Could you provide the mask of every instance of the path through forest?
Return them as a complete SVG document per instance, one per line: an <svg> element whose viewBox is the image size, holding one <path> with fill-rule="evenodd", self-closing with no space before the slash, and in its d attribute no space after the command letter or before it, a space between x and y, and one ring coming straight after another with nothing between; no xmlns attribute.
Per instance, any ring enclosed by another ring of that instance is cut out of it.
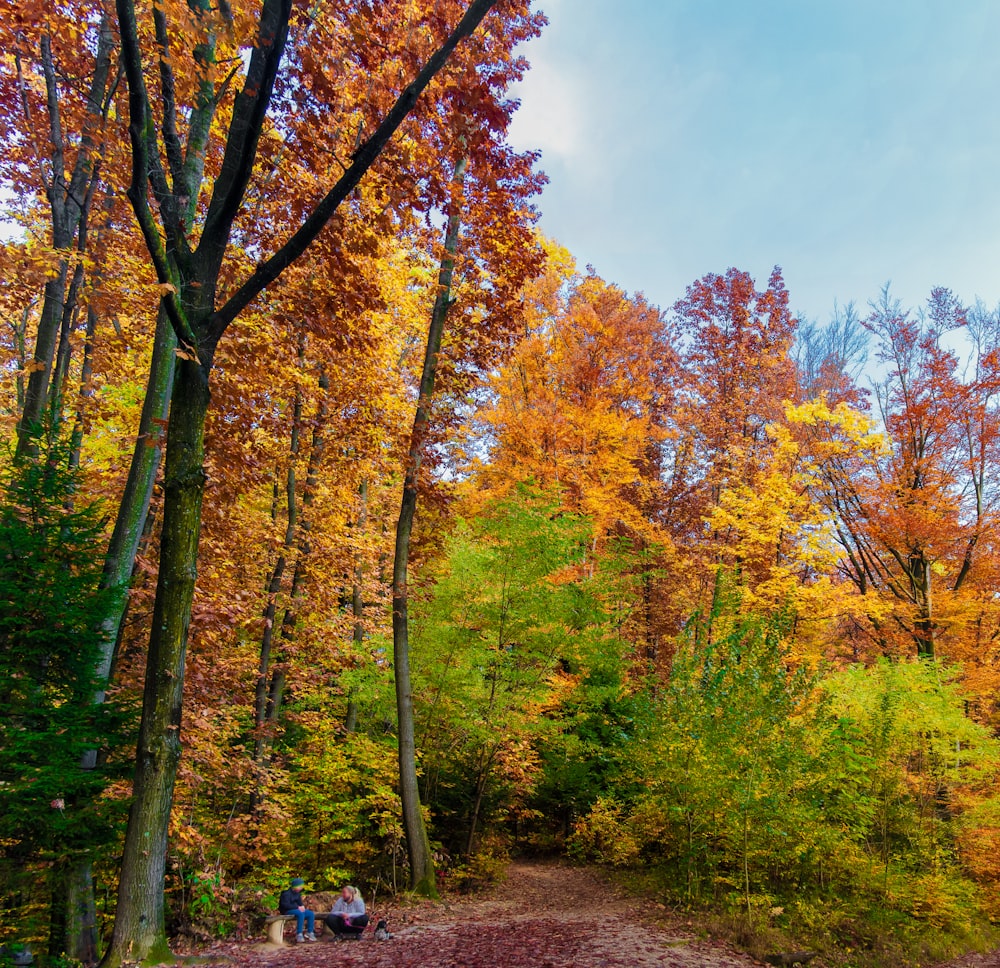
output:
<svg viewBox="0 0 1000 968"><path fill-rule="evenodd" d="M721 942L698 940L664 910L609 887L589 870L554 864L518 863L511 866L507 880L486 894L466 901L402 908L374 903L373 915L388 916L394 939L380 943L370 940L370 932L359 942L333 942L328 935L316 943L278 948L264 944L230 953L246 968L322 968L341 966L452 968L507 968L511 966L536 966L540 968L651 968L656 965L677 968L748 968L758 963Z"/></svg>

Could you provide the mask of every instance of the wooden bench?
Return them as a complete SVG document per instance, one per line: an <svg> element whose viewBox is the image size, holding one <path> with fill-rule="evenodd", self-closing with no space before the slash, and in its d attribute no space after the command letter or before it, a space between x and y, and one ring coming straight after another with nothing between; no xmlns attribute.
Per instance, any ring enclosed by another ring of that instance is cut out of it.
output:
<svg viewBox="0 0 1000 968"><path fill-rule="evenodd" d="M268 917L265 922L268 941L279 946L284 945L284 929L286 921L296 921L296 916L292 914L284 915L279 914ZM321 934L325 929L325 919L329 912L314 912L315 918L315 927Z"/></svg>

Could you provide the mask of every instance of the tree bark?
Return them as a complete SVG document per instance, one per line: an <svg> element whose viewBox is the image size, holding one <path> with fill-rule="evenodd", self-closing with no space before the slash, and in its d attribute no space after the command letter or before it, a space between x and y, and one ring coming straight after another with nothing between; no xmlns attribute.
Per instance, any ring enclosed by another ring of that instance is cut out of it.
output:
<svg viewBox="0 0 1000 968"><path fill-rule="evenodd" d="M914 625L914 634L917 656L922 659L933 659L935 655L936 626L932 605L932 574L930 563L921 555L914 555L910 562L912 593L916 607L917 615Z"/></svg>
<svg viewBox="0 0 1000 968"><path fill-rule="evenodd" d="M69 461L71 468L79 467L85 428L87 401L94 395L91 383L93 372L93 352L97 321L97 313L93 306L88 306L79 388L77 410L72 433L72 447Z"/></svg>
<svg viewBox="0 0 1000 968"><path fill-rule="evenodd" d="M265 714L267 702L267 682L277 609L277 600L289 555L293 552L298 521L295 464L299 454L300 424L302 407L301 394L297 392L294 406L290 448L285 485L286 507L286 526L282 544L273 568L267 590L267 602L264 613L264 623L259 658L259 667L255 693L255 725L258 730L265 724ZM255 757L258 761L264 747L262 737L258 737L255 747Z"/></svg>
<svg viewBox="0 0 1000 968"><path fill-rule="evenodd" d="M160 311L146 393L129 473L105 559L102 588L120 590L102 624L101 646L96 671L98 689L93 701L97 706L105 701L117 644L128 603L127 587L134 569L135 560L149 510L153 488L161 457L160 431L169 408L175 355L176 340L165 314ZM65 902L71 907L67 913L66 953L87 966L97 962L96 930L96 914L77 917L73 911L96 911L91 862L89 856L78 860L66 875L71 886ZM81 769L96 769L99 750L93 749L86 752L81 762ZM82 431L74 430L74 453L78 455Z"/></svg>
<svg viewBox="0 0 1000 968"><path fill-rule="evenodd" d="M27 364L27 334L32 312L37 304L37 300L32 300L22 309L19 322L11 322L11 326L15 353L14 361L17 368L15 379L15 388L17 412L19 413L23 410L26 388L26 384L24 376Z"/></svg>
<svg viewBox="0 0 1000 968"><path fill-rule="evenodd" d="M435 870L420 800L417 774L408 628L408 567L411 536L418 495L419 474L429 422L440 349L446 320L451 304L451 291L455 258L460 228L460 199L467 159L461 158L456 164L453 181L454 187L438 281L438 290L432 312L414 422L410 440L399 518L397 523L393 569L393 599L392 606L393 646L398 725L399 784L410 869L410 887L417 893L436 896Z"/></svg>
<svg viewBox="0 0 1000 968"><path fill-rule="evenodd" d="M496 745L490 752L482 765L477 779L470 819L470 824L465 853L467 858L472 858L474 854L480 813L484 796L492 769L494 758L500 747Z"/></svg>
<svg viewBox="0 0 1000 968"><path fill-rule="evenodd" d="M164 428L171 409L177 342L166 315L161 308L158 317L148 380L129 472L106 555L102 588L125 588L131 576L162 455ZM110 670L114 646L125 607L125 596L122 596L114 613L107 615L104 624L105 637L98 674L100 681L106 681Z"/></svg>
<svg viewBox="0 0 1000 968"><path fill-rule="evenodd" d="M174 783L181 751L180 736L184 672L190 611L194 590L204 482L204 427L209 401L208 373L199 362L183 359L177 367L167 438L164 515L161 537L159 574L153 612L132 803L124 848L113 937L103 964L116 967L124 961L152 964L173 958L166 941L164 911L164 884L168 830Z"/></svg>
<svg viewBox="0 0 1000 968"><path fill-rule="evenodd" d="M60 324L58 345L46 404L54 422L62 418L62 401L66 388L72 357L72 334L76 327L79 314L79 297L84 277L83 263L77 260L67 293ZM80 240L78 251L82 253L86 244L85 215L81 215Z"/></svg>
<svg viewBox="0 0 1000 968"><path fill-rule="evenodd" d="M17 429L18 437L17 456L22 457L30 452L31 442L39 429L45 409L57 341L64 309L68 270L68 262L60 259L57 275L45 284L33 355L32 366L25 390L24 403Z"/></svg>

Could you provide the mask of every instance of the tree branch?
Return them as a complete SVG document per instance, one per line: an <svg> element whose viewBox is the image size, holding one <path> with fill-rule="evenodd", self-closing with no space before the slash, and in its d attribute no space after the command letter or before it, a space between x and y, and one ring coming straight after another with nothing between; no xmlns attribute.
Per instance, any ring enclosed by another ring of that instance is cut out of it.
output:
<svg viewBox="0 0 1000 968"><path fill-rule="evenodd" d="M105 124L110 106L110 98L106 99L111 67L111 55L115 42L108 12L102 12L94 72L87 95L87 112L83 124L78 152L68 190L68 198L73 205L82 208L86 203L84 196L88 184L93 185L92 173L94 169L93 156L100 130Z"/></svg>
<svg viewBox="0 0 1000 968"><path fill-rule="evenodd" d="M60 241L61 232L65 230L66 175L65 170L64 143L61 124L58 91L52 57L50 36L46 33L42 36L40 44L42 65L45 84L51 148L51 189L49 193L55 223L55 247L64 247L69 243L65 240Z"/></svg>
<svg viewBox="0 0 1000 968"><path fill-rule="evenodd" d="M197 341L178 299L179 280L172 268L148 203L147 180L150 167L149 146L153 130L144 78L141 52L138 37L133 0L116 0L123 59L128 86L129 126L132 160L131 180L127 192L153 263L157 278L161 285L173 287L163 291L161 298L166 312L182 346L188 352L197 355Z"/></svg>
<svg viewBox="0 0 1000 968"><path fill-rule="evenodd" d="M215 344L235 317L286 269L300 257L329 221L341 203L348 197L410 112L420 96L463 38L472 34L497 0L473 0L453 32L427 62L410 85L402 92L392 108L368 140L363 143L355 153L353 163L313 210L300 227L280 248L258 267L225 304L212 315L208 335L211 345Z"/></svg>
<svg viewBox="0 0 1000 968"><path fill-rule="evenodd" d="M175 174L173 186L169 183L162 165L144 77L140 74L144 123L146 162L145 167L146 177L159 207L163 232L166 242L165 256L174 253L176 263L181 263L184 271L188 268L190 252L183 226L182 215L178 207ZM164 135L167 145L168 163L173 167L171 140L177 141L176 122L176 106L173 102L173 78L168 66L171 103L165 103L168 94L164 93ZM166 43L166 21L161 17L156 26L157 42L160 43L160 25L164 32L163 38ZM130 58L124 55L125 37L122 38L123 54L128 72ZM129 73L130 105L130 118L132 101L132 77ZM141 51L136 45L136 59L141 67ZM160 62L162 71L164 54L161 48ZM154 3L154 19L158 8ZM134 4L132 14L134 24Z"/></svg>
<svg viewBox="0 0 1000 968"><path fill-rule="evenodd" d="M292 0L264 0L257 42L252 53L245 83L235 102L220 173L216 181L198 248L198 256L207 258L208 273L214 276L217 272L228 244L232 224L240 209L256 158L259 140L287 39Z"/></svg>
<svg viewBox="0 0 1000 968"><path fill-rule="evenodd" d="M163 136L167 159L175 191L183 191L183 172L184 160L183 151L177 128L176 99L176 89L173 71L170 60L169 37L165 13L159 4L154 3L152 9L156 40L159 51L158 61L163 103Z"/></svg>
<svg viewBox="0 0 1000 968"><path fill-rule="evenodd" d="M27 85L25 81L20 51L15 51L14 58L17 82L23 114L30 136L32 148L38 170L40 183L47 197L51 195L52 182L50 178L46 175L44 163L37 139Z"/></svg>

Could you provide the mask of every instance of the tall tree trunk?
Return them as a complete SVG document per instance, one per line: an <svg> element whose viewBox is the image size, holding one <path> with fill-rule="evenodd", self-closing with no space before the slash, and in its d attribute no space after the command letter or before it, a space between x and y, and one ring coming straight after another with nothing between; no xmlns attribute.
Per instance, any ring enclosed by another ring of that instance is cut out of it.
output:
<svg viewBox="0 0 1000 968"><path fill-rule="evenodd" d="M929 561L921 554L915 554L909 561L911 593L917 608L917 615L914 625L914 636L918 658L933 659L935 655L936 626L932 605L932 573Z"/></svg>
<svg viewBox="0 0 1000 968"><path fill-rule="evenodd" d="M41 40L41 59L46 85L52 172L50 182L44 186L51 206L53 248L67 250L76 238L77 259L68 289L69 260L60 258L56 275L45 284L31 370L26 386L18 385L19 420L17 427L17 456L21 459L30 453L47 409L55 420L62 414L61 396L70 368L72 331L78 314L79 295L84 281L83 257L86 252L90 208L97 182L97 168L93 161L99 127L105 119L109 101L105 101L114 41L109 17L104 13L101 19L95 65L88 98L88 113L82 130L76 163L69 181L66 177L64 143L56 70L48 35ZM88 966L97 961L96 911L89 858L85 857L59 865L54 871L49 952L53 957L64 953ZM74 430L72 465L78 465L80 441ZM80 767L91 770L96 763L96 750L91 757L86 755ZM87 363L85 359L83 381L87 379Z"/></svg>
<svg viewBox="0 0 1000 968"><path fill-rule="evenodd" d="M46 87L47 126L50 144L51 178L43 185L51 207L52 244L55 249L69 249L77 237L81 254L86 246L86 227L95 179L94 154L98 146L100 129L111 101L107 96L114 39L110 18L106 12L101 17L93 74L88 94L87 112L82 126L76 160L71 175L67 180L65 142L58 84L58 72L52 57L51 40L47 34L41 38L40 58ZM75 280L68 301L67 290L69 261L61 257L56 274L45 286L33 357L33 369L29 376L17 429L17 455L23 456L30 452L32 439L49 404L57 339L73 315L80 282ZM26 97L22 96L26 122L33 123ZM15 56L19 83L24 84L19 56ZM76 275L82 276L82 266Z"/></svg>
<svg viewBox="0 0 1000 968"><path fill-rule="evenodd" d="M363 592L363 579L364 575L362 555L359 549L356 553L352 590L352 616L354 620L352 639L356 652L360 652L364 639L363 613L364 609ZM347 733L352 733L357 729L358 713L356 690L352 685L348 690L345 729ZM359 486L359 512L356 526L362 535L367 522L368 481L363 479Z"/></svg>
<svg viewBox="0 0 1000 968"><path fill-rule="evenodd" d="M167 422L174 382L177 339L162 307L158 315L149 374L135 443L128 474L105 559L102 588L126 589L132 573L162 455L163 427ZM103 625L104 634L97 674L102 685L107 683L118 633L126 607L127 596L123 594L116 599L115 610L106 616Z"/></svg>
<svg viewBox="0 0 1000 968"><path fill-rule="evenodd" d="M204 481L204 429L209 401L207 366L183 358L177 366L167 437L164 514L161 536L159 573L153 612L132 801L123 854L114 931L104 964L116 966L125 961L151 964L173 959L165 935L164 886L168 828L176 771L181 752L180 733L187 636L194 589Z"/></svg>
<svg viewBox="0 0 1000 968"><path fill-rule="evenodd" d="M27 369L27 335L32 312L37 304L37 300L31 300L21 311L19 322L11 324L15 354L14 360L17 370L15 377L15 387L17 412L19 413L23 410L26 388L24 374Z"/></svg>
<svg viewBox="0 0 1000 968"><path fill-rule="evenodd" d="M413 428L410 439L400 512L397 524L393 568L393 591L392 612L395 685L397 706L399 782L410 867L411 889L420 894L436 896L435 874L428 836L421 806L417 774L408 630L408 570L411 535L418 494L419 474L429 422L439 355L445 323L451 303L451 290L455 257L460 229L460 200L467 159L461 158L456 164L453 181L453 191L438 282L438 290L432 312Z"/></svg>
<svg viewBox="0 0 1000 968"><path fill-rule="evenodd" d="M97 321L97 313L93 306L88 306L80 379L77 410L72 433L72 446L69 461L70 467L75 468L79 466L85 429L87 402L94 394L91 382L93 374L93 352Z"/></svg>
<svg viewBox="0 0 1000 968"><path fill-rule="evenodd" d="M271 667L271 656L277 613L277 602L288 559L294 550L298 518L296 484L296 464L300 449L302 406L301 392L297 390L293 410L290 447L285 481L286 523L282 544L272 570L267 589L267 600L263 616L264 622L259 655L258 675L255 687L254 722L256 733L254 744L254 761L256 772L255 786L250 798L250 811L255 812L263 802L263 781L262 768L266 763L269 738L265 732L268 721L268 677ZM300 340L299 361L301 366L304 353L304 342Z"/></svg>
<svg viewBox="0 0 1000 968"><path fill-rule="evenodd" d="M25 390L24 403L17 429L18 436L17 455L24 458L31 450L32 442L40 427L46 405L56 346L65 304L68 269L67 260L60 260L56 276L44 285L42 306L39 319L31 370Z"/></svg>
<svg viewBox="0 0 1000 968"><path fill-rule="evenodd" d="M70 467L78 467L80 461L86 418L87 403L93 395L92 382L94 345L99 317L92 301L87 307L85 331L75 417L72 434L72 447L70 457ZM97 248L101 250L101 244L108 230L115 207L115 196L109 193L105 198L103 204L104 221L97 231ZM104 280L105 259L100 263L91 273L91 292L97 292ZM86 237L84 235L77 249L82 253L86 250ZM97 179L92 179L89 191L93 194ZM88 210L92 199L87 199Z"/></svg>
<svg viewBox="0 0 1000 968"><path fill-rule="evenodd" d="M292 235L257 267L221 306L215 304L234 225L243 208L274 86L285 52L292 0L264 0L259 9L257 39L247 58L242 89L233 99L224 152L194 251L180 215L197 207L200 182L191 172L191 158L203 158L211 121L217 99L210 71L202 84L203 118L196 109L187 120L188 150L181 146L174 71L170 56L165 7L154 4L150 14L161 52L162 121L154 119L146 82L147 72L134 0L116 0L123 63L129 89L129 130L132 166L128 196L163 293L162 301L181 344L167 436L165 496L158 579L150 637L132 804L125 840L114 931L104 968L118 968L123 961L149 962L170 956L164 933L164 869L170 811L178 761L187 633L194 587L204 481L203 452L211 366L218 342L234 319L305 252L356 187L460 41L473 33L496 0L472 0L455 29L419 70L372 133L355 151L350 165ZM213 51L202 51L199 60L215 57ZM150 205L150 184L159 214Z"/></svg>
<svg viewBox="0 0 1000 968"><path fill-rule="evenodd" d="M96 902L93 879L89 865L76 865L67 875L67 936L66 953L69 958L74 959L85 965L95 965L98 959L98 938Z"/></svg>
<svg viewBox="0 0 1000 968"><path fill-rule="evenodd" d="M174 367L176 339L163 310L159 313L147 387L129 473L105 559L102 589L117 588L121 593L112 598L112 609L103 620L101 645L96 672L98 689L93 702L104 703L115 653L128 603L127 589L149 511L153 488L161 457L161 430L169 409ZM67 915L66 954L86 965L96 964L96 915L76 917L74 911L96 911L90 857L78 859L67 876L72 889L65 900L71 907ZM97 767L98 749L92 749L83 756L81 768L91 770ZM78 456L83 429L74 430L74 453ZM82 392L86 392L86 357Z"/></svg>
<svg viewBox="0 0 1000 968"><path fill-rule="evenodd" d="M277 609L277 600L288 558L293 552L298 521L295 465L300 449L300 426L302 406L301 394L297 392L294 406L290 448L285 483L286 511L286 525L282 545L272 571L267 591L267 602L264 613L264 622L259 659L259 667L255 693L255 726L259 729L264 725L267 700L267 682ZM255 746L256 759L264 747L260 736Z"/></svg>
<svg viewBox="0 0 1000 968"><path fill-rule="evenodd" d="M328 411L326 394L329 389L329 378L324 369L320 372L319 385L321 394L318 412L315 420L302 500L302 515L296 514L297 525L296 558L286 607L281 621L280 638L283 643L290 641L294 636L297 617L296 609L303 593L311 547L310 536L312 527L309 512L314 502L320 467L325 451L325 428ZM264 713L265 736L272 732L280 715L286 679L285 664L286 659L283 647L279 652L271 676ZM262 763L266 761L269 742L265 740Z"/></svg>
<svg viewBox="0 0 1000 968"><path fill-rule="evenodd" d="M62 399L66 389L72 357L72 337L79 315L79 298L84 276L83 262L78 261L74 267L73 274L68 290L60 324L59 339L52 376L49 388L47 407L54 422L62 419ZM86 244L85 216L81 216L81 240L77 250L82 251Z"/></svg>
<svg viewBox="0 0 1000 968"><path fill-rule="evenodd" d="M483 799L492 769L494 756L500 747L494 747L486 758L480 769L477 779L471 812L469 832L467 840L465 854L467 858L472 858L475 851L476 837Z"/></svg>
<svg viewBox="0 0 1000 968"><path fill-rule="evenodd" d="M53 867L49 877L52 894L52 913L50 927L49 956L55 958L64 955L85 965L96 964L98 939L95 900L89 862L85 866L71 859ZM80 880L82 874L86 880Z"/></svg>

